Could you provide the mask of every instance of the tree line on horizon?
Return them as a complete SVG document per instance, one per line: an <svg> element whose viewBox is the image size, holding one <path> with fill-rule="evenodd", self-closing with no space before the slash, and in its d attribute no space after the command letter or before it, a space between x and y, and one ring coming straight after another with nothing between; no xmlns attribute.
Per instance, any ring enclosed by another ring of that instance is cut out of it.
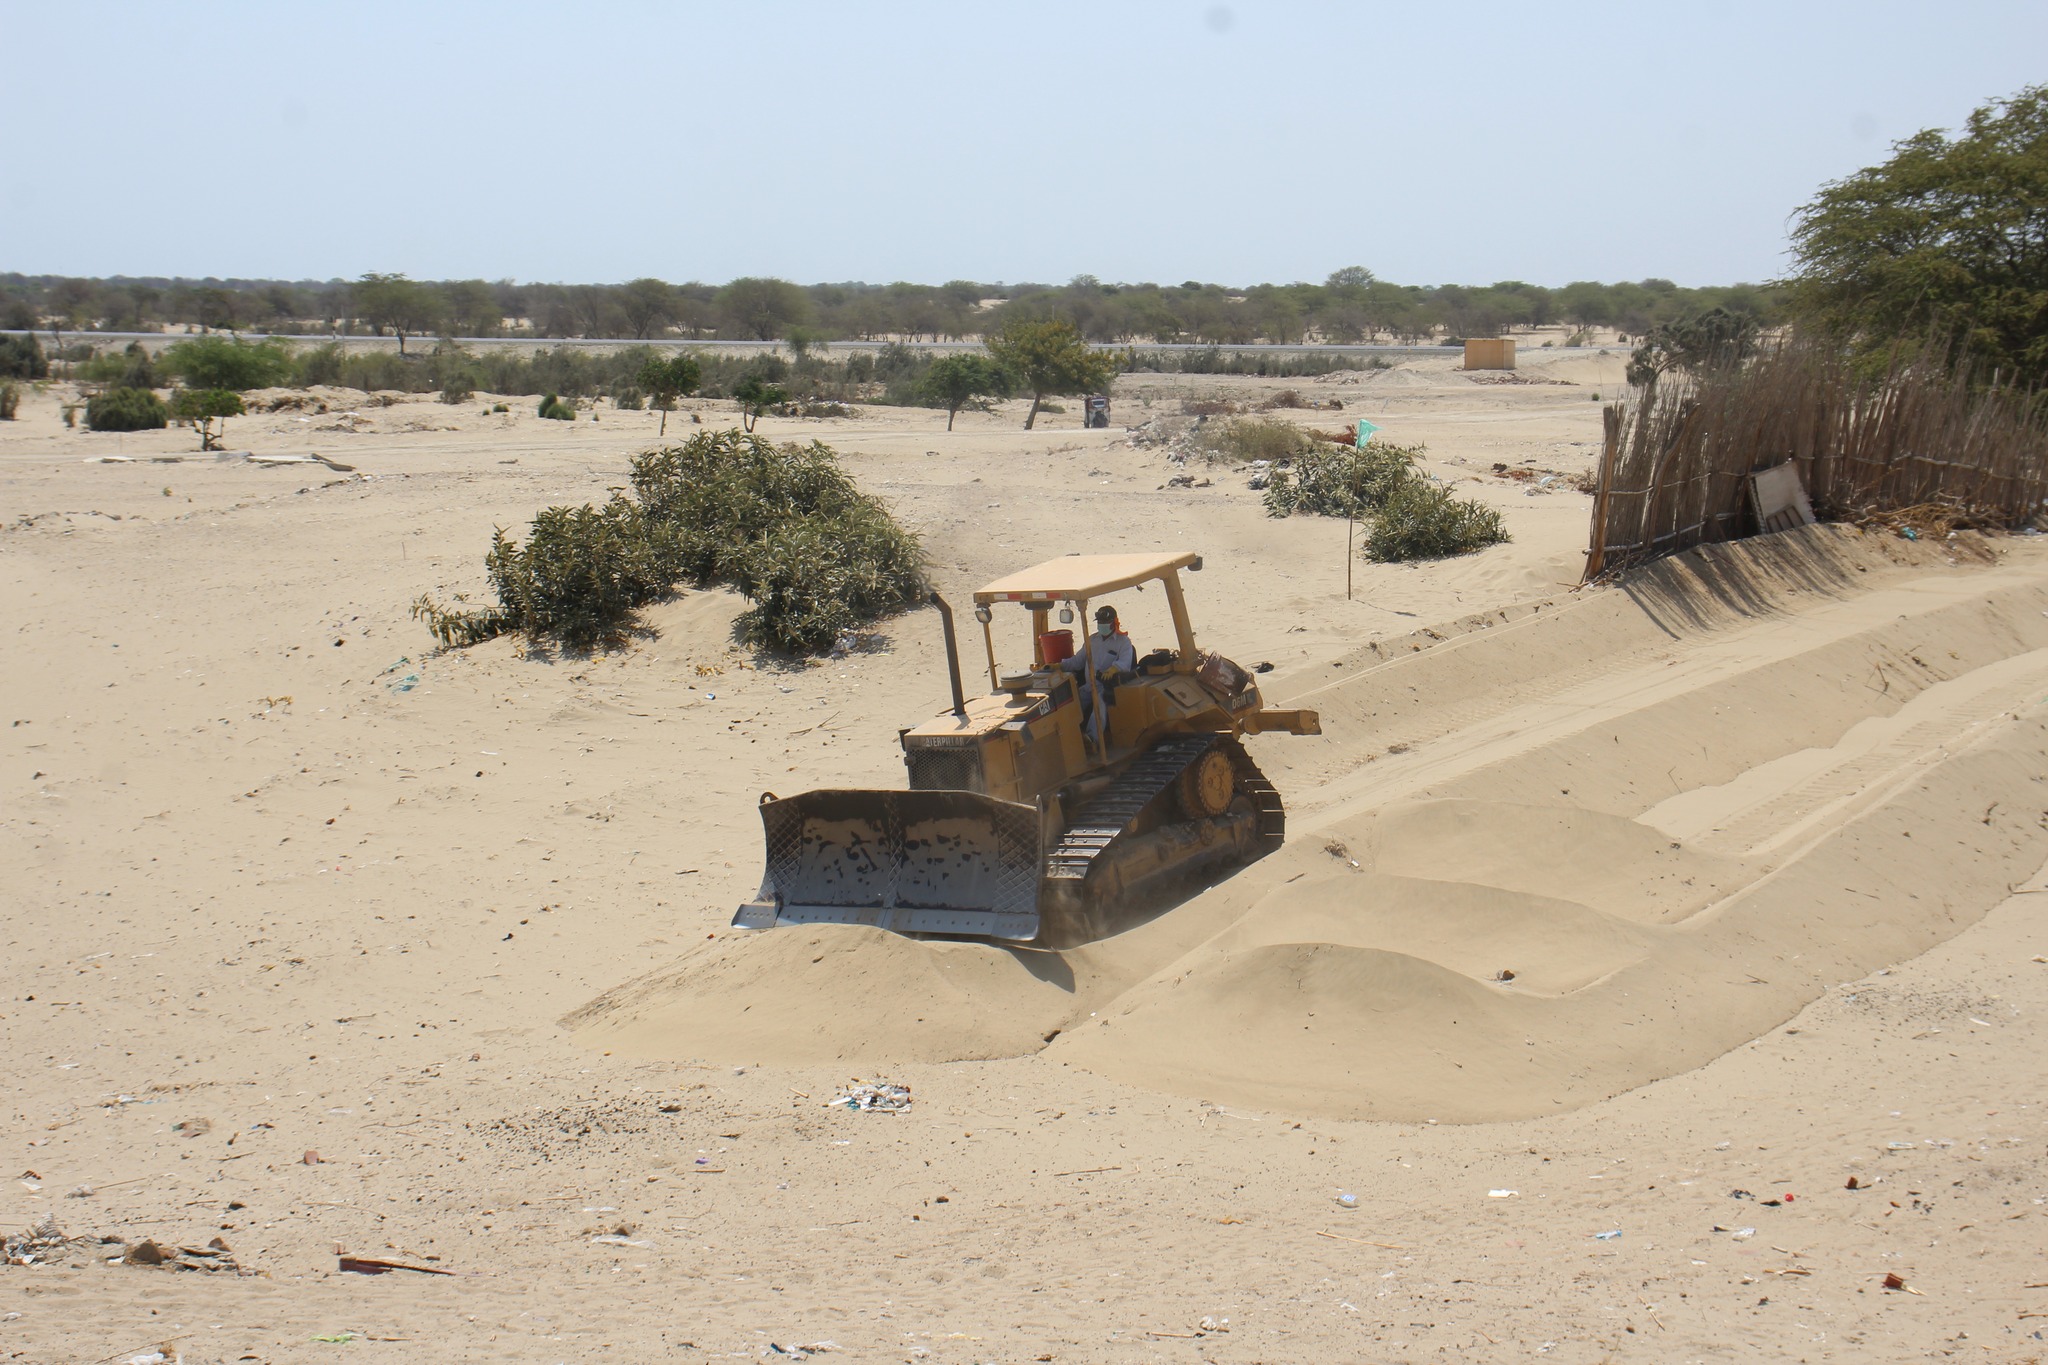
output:
<svg viewBox="0 0 2048 1365"><path fill-rule="evenodd" d="M719 285L643 278L616 285L412 280L402 274L370 273L350 282L0 275L0 330L93 332L185 330L309 335L437 336L714 341L956 341L984 337L1014 322L1064 318L1094 343L1243 345L1389 341L1414 344L1552 326L1640 335L1657 326L1720 308L1771 328L1786 319L1786 292L1777 286L1744 284L1689 288L1661 279L1614 283L1579 281L1555 289L1512 280L1482 286L1393 284L1360 267L1346 267L1317 284L1230 286L1192 281L1176 285L1107 283L1085 274L1060 285L797 283L751 276Z"/></svg>

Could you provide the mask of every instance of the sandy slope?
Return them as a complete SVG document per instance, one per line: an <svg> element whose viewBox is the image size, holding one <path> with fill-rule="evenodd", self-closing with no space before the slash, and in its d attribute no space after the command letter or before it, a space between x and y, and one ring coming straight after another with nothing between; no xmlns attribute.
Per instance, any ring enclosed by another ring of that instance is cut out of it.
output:
<svg viewBox="0 0 2048 1365"><path fill-rule="evenodd" d="M949 593L1061 548L1193 544L1210 562L1189 587L1204 641L1274 665L1271 692L1323 709L1326 736L1255 741L1291 806L1290 847L1148 926L1060 958L838 930L730 936L724 922L758 877L758 791L899 781L892 732L944 698L930 615L891 622L877 650L795 669L729 648L730 596L695 592L650 613L651 638L600 659L432 649L404 608L417 592L476 591L488 532L547 502L601 497L654 427L643 413L570 426L406 403L317 436L287 413L233 424L231 446L329 455L359 470L80 461L178 453L190 437L67 434L49 397L0 434L0 538L7 984L0 1010L19 1168L0 1221L230 1246L254 1277L90 1265L1 1270L0 1356L37 1361L113 1359L173 1338L188 1361L729 1358L830 1339L851 1359L1895 1359L2040 1356L2044 1152L2038 1062L2048 943L2026 882L2047 857L2048 564L2030 540L1931 547L1826 530L1688 558L1617 590L1570 594L1586 502L1490 478L1493 461L1582 469L1597 438L1596 375L1545 374L1570 384L1481 385L1432 365L1294 386L1429 445L1436 469L1506 509L1516 543L1442 566L1358 566L1359 600L1343 601L1343 527L1266 520L1239 481L1164 491L1165 465L1110 434L893 412L783 429L839 444L860 477L924 530ZM1120 418L1203 393L1284 386L1157 377L1120 389ZM912 1085L907 1116L821 1108L855 1076ZM458 1271L457 1276L337 1275L334 1246Z"/></svg>

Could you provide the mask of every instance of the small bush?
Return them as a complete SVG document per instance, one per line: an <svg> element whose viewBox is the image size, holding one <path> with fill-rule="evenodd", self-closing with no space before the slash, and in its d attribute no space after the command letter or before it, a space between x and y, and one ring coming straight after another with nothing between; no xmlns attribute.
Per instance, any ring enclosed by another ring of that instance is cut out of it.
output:
<svg viewBox="0 0 2048 1365"><path fill-rule="evenodd" d="M1184 399L1181 404L1182 415L1195 416L1216 416L1237 414L1241 409L1238 403L1225 399Z"/></svg>
<svg viewBox="0 0 2048 1365"><path fill-rule="evenodd" d="M465 403L474 398L475 388L466 375L452 375L445 379L439 399L442 403L453 405Z"/></svg>
<svg viewBox="0 0 2048 1365"><path fill-rule="evenodd" d="M1375 441L1361 449L1326 445L1294 461L1291 467L1274 471L1263 497L1269 516L1281 517L1302 513L1338 517L1370 517L1402 487L1417 478L1414 462L1425 449Z"/></svg>
<svg viewBox="0 0 2048 1365"><path fill-rule="evenodd" d="M88 398L86 406L87 427L95 431L124 432L166 428L169 422L169 413L165 403L148 389L115 388Z"/></svg>
<svg viewBox="0 0 2048 1365"><path fill-rule="evenodd" d="M187 388L176 391L170 406L171 417L190 426L201 436L201 451L220 450L219 439L224 432L225 418L244 414L246 410L240 395L232 390ZM217 419L222 425L217 431L213 424Z"/></svg>
<svg viewBox="0 0 2048 1365"><path fill-rule="evenodd" d="M1305 431L1291 423L1275 419L1237 418L1225 421L1205 423L1194 435L1192 445L1195 453L1212 462L1243 463L1258 460L1277 462L1291 460L1308 455L1317 444Z"/></svg>
<svg viewBox="0 0 2048 1365"><path fill-rule="evenodd" d="M1396 490L1373 519L1362 553L1376 562L1399 562L1450 557L1509 540L1498 511L1475 500L1456 498L1449 487L1424 479L1411 477Z"/></svg>
<svg viewBox="0 0 2048 1365"><path fill-rule="evenodd" d="M20 394L19 386L12 381L0 383L0 420L9 421L16 421Z"/></svg>
<svg viewBox="0 0 2048 1365"><path fill-rule="evenodd" d="M622 410L641 411L645 402L645 397L639 388L629 385L616 391L613 400L616 407Z"/></svg>
<svg viewBox="0 0 2048 1365"><path fill-rule="evenodd" d="M776 446L762 438L729 430L699 434L684 445L645 452L632 462L633 497L617 496L603 508L550 508L537 515L523 545L500 529L485 564L500 603L494 608L444 607L423 594L412 610L445 645L468 645L513 629L583 649L620 637L636 608L685 580L731 583L754 603L735 625L741 641L781 652L823 652L843 633L914 603L926 590L920 543L838 468L834 451L821 444Z"/></svg>
<svg viewBox="0 0 2048 1365"><path fill-rule="evenodd" d="M503 402L493 403L489 411L494 414L502 414L509 413L510 409L509 405Z"/></svg>
<svg viewBox="0 0 2048 1365"><path fill-rule="evenodd" d="M0 379L10 378L32 380L47 379L49 372L48 361L38 339L32 335L0 336Z"/></svg>
<svg viewBox="0 0 2048 1365"><path fill-rule="evenodd" d="M925 589L919 541L839 469L834 452L822 443L775 445L757 436L729 430L699 434L684 445L645 453L634 460L633 483L651 523L673 530L685 574L700 580L729 582L756 604L737 624L742 641L785 652L823 652L840 633L914 603Z"/></svg>
<svg viewBox="0 0 2048 1365"><path fill-rule="evenodd" d="M573 404L565 402L552 392L543 395L538 408L538 415L542 418L552 420L575 421L575 408Z"/></svg>

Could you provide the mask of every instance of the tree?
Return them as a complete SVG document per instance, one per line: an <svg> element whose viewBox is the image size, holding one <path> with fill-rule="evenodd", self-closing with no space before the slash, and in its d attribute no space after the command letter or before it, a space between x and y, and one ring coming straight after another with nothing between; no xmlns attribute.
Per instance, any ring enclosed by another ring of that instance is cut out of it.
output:
<svg viewBox="0 0 2048 1365"><path fill-rule="evenodd" d="M766 408L785 402L788 396L785 390L757 375L747 375L734 387L733 396L740 403L744 430L749 433L753 432L755 424Z"/></svg>
<svg viewBox="0 0 2048 1365"><path fill-rule="evenodd" d="M1016 379L1018 387L1033 394L1024 429L1031 430L1046 397L1086 394L1107 390L1117 373L1113 356L1091 349L1072 323L1059 319L1010 322L987 339L986 346L993 363Z"/></svg>
<svg viewBox="0 0 2048 1365"><path fill-rule="evenodd" d="M187 389L179 389L173 398L169 413L174 419L192 426L202 437L201 452L219 450L225 419L246 412L242 400L236 392L223 389ZM219 430L213 429L214 420L222 422Z"/></svg>
<svg viewBox="0 0 2048 1365"><path fill-rule="evenodd" d="M272 340L252 344L237 338L206 336L180 342L166 349L161 359L162 368L193 389L239 391L281 385L292 373L291 354L284 343Z"/></svg>
<svg viewBox="0 0 2048 1365"><path fill-rule="evenodd" d="M1938 335L1958 352L2032 387L2048 381L2048 85L2035 85L1972 112L1963 135L1952 139L1928 129L1896 144L1890 160L1829 184L1797 212L1791 237L1797 268L1790 282L1795 313L1869 353L1906 338Z"/></svg>
<svg viewBox="0 0 2048 1365"><path fill-rule="evenodd" d="M488 336L496 332L504 315L501 311L496 291L482 279L472 279L447 283L441 288L446 301L449 320L459 335L474 337Z"/></svg>
<svg viewBox="0 0 2048 1365"><path fill-rule="evenodd" d="M637 384L650 394L653 405L662 412L660 436L665 436L666 416L674 409L678 397L695 392L701 381L701 368L694 358L682 354L668 357L652 357L643 365L637 376Z"/></svg>
<svg viewBox="0 0 2048 1365"><path fill-rule="evenodd" d="M790 326L807 321L810 310L809 300L799 287L781 279L745 277L731 282L716 294L716 304L725 321L725 330L742 337L765 341L778 339Z"/></svg>
<svg viewBox="0 0 2048 1365"><path fill-rule="evenodd" d="M400 355L404 355L407 335L427 332L437 324L444 311L443 302L437 291L426 285L409 280L403 273L391 274L365 273L356 283L353 290L357 313L376 329L379 336L388 326L398 338Z"/></svg>
<svg viewBox="0 0 2048 1365"><path fill-rule="evenodd" d="M618 302L633 336L644 341L658 331L665 331L673 320L675 304L673 288L663 280L642 277L617 288Z"/></svg>
<svg viewBox="0 0 2048 1365"><path fill-rule="evenodd" d="M1650 387L1664 373L1677 370L1699 373L1712 368L1737 365L1754 351L1761 330L1754 316L1718 307L1656 326L1645 335L1633 353L1625 374L1629 384Z"/></svg>
<svg viewBox="0 0 2048 1365"><path fill-rule="evenodd" d="M974 353L955 353L942 356L931 364L921 384L921 390L926 399L948 411L948 431L952 430L957 411L983 398L1007 396L1010 389L1009 377L986 356Z"/></svg>

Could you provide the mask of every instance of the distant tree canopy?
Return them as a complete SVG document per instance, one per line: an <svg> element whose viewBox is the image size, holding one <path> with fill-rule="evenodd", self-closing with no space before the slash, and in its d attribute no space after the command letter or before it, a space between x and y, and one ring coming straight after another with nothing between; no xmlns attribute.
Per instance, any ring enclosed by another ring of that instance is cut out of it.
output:
<svg viewBox="0 0 2048 1365"><path fill-rule="evenodd" d="M387 327L398 337L400 354L404 354L407 334L420 334L436 327L447 314L447 297L442 291L409 279L403 274L365 273L353 287L356 312L381 333Z"/></svg>
<svg viewBox="0 0 2048 1365"><path fill-rule="evenodd" d="M1002 370L1016 378L1018 389L1032 393L1032 402L1024 427L1030 431L1046 397L1106 392L1118 369L1114 356L1092 349L1074 324L1058 319L1013 322L986 340L990 359Z"/></svg>
<svg viewBox="0 0 2048 1365"><path fill-rule="evenodd" d="M1954 345L1961 354L2032 387L2048 382L2048 85L2036 85L1975 110L1960 137L1928 129L1895 145L1891 159L1825 186L1797 215L1791 238L1798 268L1790 281L1792 303L1800 317L1871 351L1933 337Z"/></svg>
<svg viewBox="0 0 2048 1365"><path fill-rule="evenodd" d="M729 283L716 297L717 304L741 335L754 340L774 340L784 335L790 327L804 323L810 315L809 301L802 289L780 279L742 278Z"/></svg>
<svg viewBox="0 0 2048 1365"><path fill-rule="evenodd" d="M1640 336L1657 325L1720 307L1752 313L1768 328L1786 320L1782 289L1754 284L1682 289L1663 279L1616 283L1579 281L1555 289L1516 280L1479 284L1402 285L1383 280L1363 266L1345 266L1319 284L1115 283L1082 274L1063 284L799 283L753 276L719 286L645 278L614 285L411 280L399 275L370 275L356 281L121 279L93 280L0 273L0 322L13 329L137 330L251 327L284 334L399 334L402 341L447 327L464 336L521 335L564 338L787 340L936 341L981 338L1019 321L1064 319L1095 344L1194 343L1228 347L1265 342L1436 342L1448 337L1497 335L1557 321Z"/></svg>

